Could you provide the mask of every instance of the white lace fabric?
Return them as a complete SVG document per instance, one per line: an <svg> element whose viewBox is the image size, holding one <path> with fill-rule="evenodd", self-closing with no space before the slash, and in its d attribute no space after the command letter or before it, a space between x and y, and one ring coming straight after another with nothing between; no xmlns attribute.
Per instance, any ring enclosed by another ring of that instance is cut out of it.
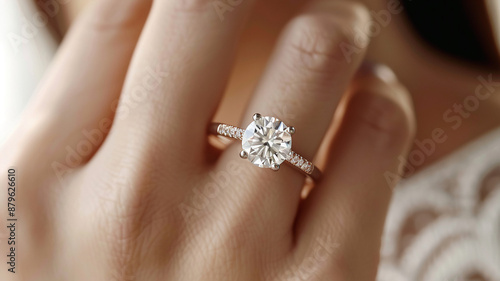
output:
<svg viewBox="0 0 500 281"><path fill-rule="evenodd" d="M381 259L377 281L500 281L500 128L439 162L427 168L416 175L402 182L395 190L387 218L382 242Z"/></svg>

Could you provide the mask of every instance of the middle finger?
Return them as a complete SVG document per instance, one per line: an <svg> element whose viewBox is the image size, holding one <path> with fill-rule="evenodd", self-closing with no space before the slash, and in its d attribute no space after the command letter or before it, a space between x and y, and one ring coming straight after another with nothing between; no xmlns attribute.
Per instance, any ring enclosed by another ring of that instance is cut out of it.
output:
<svg viewBox="0 0 500 281"><path fill-rule="evenodd" d="M237 39L246 16L251 9L252 1L235 2L231 0L232 9L225 10L210 0L184 0L180 1L155 1L153 7L134 55L117 111L114 127L110 135L111 145L143 147L141 155L151 158L157 155L188 163L200 163L206 144L206 127L216 109L227 82L231 67Z"/></svg>

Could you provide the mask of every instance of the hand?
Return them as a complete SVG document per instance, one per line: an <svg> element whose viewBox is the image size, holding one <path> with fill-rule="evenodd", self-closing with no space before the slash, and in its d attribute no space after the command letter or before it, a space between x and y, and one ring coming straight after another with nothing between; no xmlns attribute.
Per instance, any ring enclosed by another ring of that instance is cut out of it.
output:
<svg viewBox="0 0 500 281"><path fill-rule="evenodd" d="M2 269L0 280L57 280L374 280L384 219L394 181L388 181L384 175L388 170L394 174L411 144L414 128L410 97L388 69L378 66L356 72L363 58L364 49L359 49L348 61L338 46L353 38L347 31L366 27L370 17L363 7L348 1L316 1L294 18L285 29L259 85L244 114L243 127L255 111L278 118L286 107L286 122L297 129L293 142L293 149L309 159L324 157L323 176L306 199L300 200L305 176L285 165L277 172L259 168L237 157L241 146L236 142L220 152L208 143L207 130L224 91L231 69L236 43L253 1L243 1L221 22L209 0L165 1L111 0L95 2L70 31L20 126L1 149L0 169L5 183L9 167L16 166L16 275ZM348 103L338 129L332 122L333 115L346 91ZM7 253L9 232L2 226L1 253ZM0 194L2 216L6 218L7 191ZM335 138L324 137L328 131L334 132ZM328 149L320 151L322 142Z"/></svg>

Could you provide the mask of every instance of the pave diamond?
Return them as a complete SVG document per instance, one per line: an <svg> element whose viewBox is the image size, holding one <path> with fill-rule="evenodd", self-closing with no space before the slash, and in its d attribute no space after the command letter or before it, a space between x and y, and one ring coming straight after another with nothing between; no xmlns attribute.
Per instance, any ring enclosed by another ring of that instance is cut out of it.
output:
<svg viewBox="0 0 500 281"><path fill-rule="evenodd" d="M217 129L217 132L221 135L228 137L239 139L241 139L243 132L243 130L237 127L224 124L220 124Z"/></svg>
<svg viewBox="0 0 500 281"><path fill-rule="evenodd" d="M310 162L306 162L302 165L301 169L307 173L310 174L312 171L312 164Z"/></svg>
<svg viewBox="0 0 500 281"><path fill-rule="evenodd" d="M242 136L242 148L248 155L248 159L255 165L266 168L271 168L275 164L280 164L288 158L291 151L292 140L291 139L291 135L288 131L286 125L278 119L273 117L263 116L249 124Z"/></svg>

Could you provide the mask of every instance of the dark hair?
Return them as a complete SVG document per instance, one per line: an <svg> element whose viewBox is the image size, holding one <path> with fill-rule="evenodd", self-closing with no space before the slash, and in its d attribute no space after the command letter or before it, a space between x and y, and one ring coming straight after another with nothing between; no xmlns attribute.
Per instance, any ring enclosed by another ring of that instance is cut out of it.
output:
<svg viewBox="0 0 500 281"><path fill-rule="evenodd" d="M413 27L422 38L430 45L451 56L486 67L495 68L499 68L500 64L498 57L497 49L492 28L492 23L484 1L472 0L401 0L407 16Z"/></svg>

